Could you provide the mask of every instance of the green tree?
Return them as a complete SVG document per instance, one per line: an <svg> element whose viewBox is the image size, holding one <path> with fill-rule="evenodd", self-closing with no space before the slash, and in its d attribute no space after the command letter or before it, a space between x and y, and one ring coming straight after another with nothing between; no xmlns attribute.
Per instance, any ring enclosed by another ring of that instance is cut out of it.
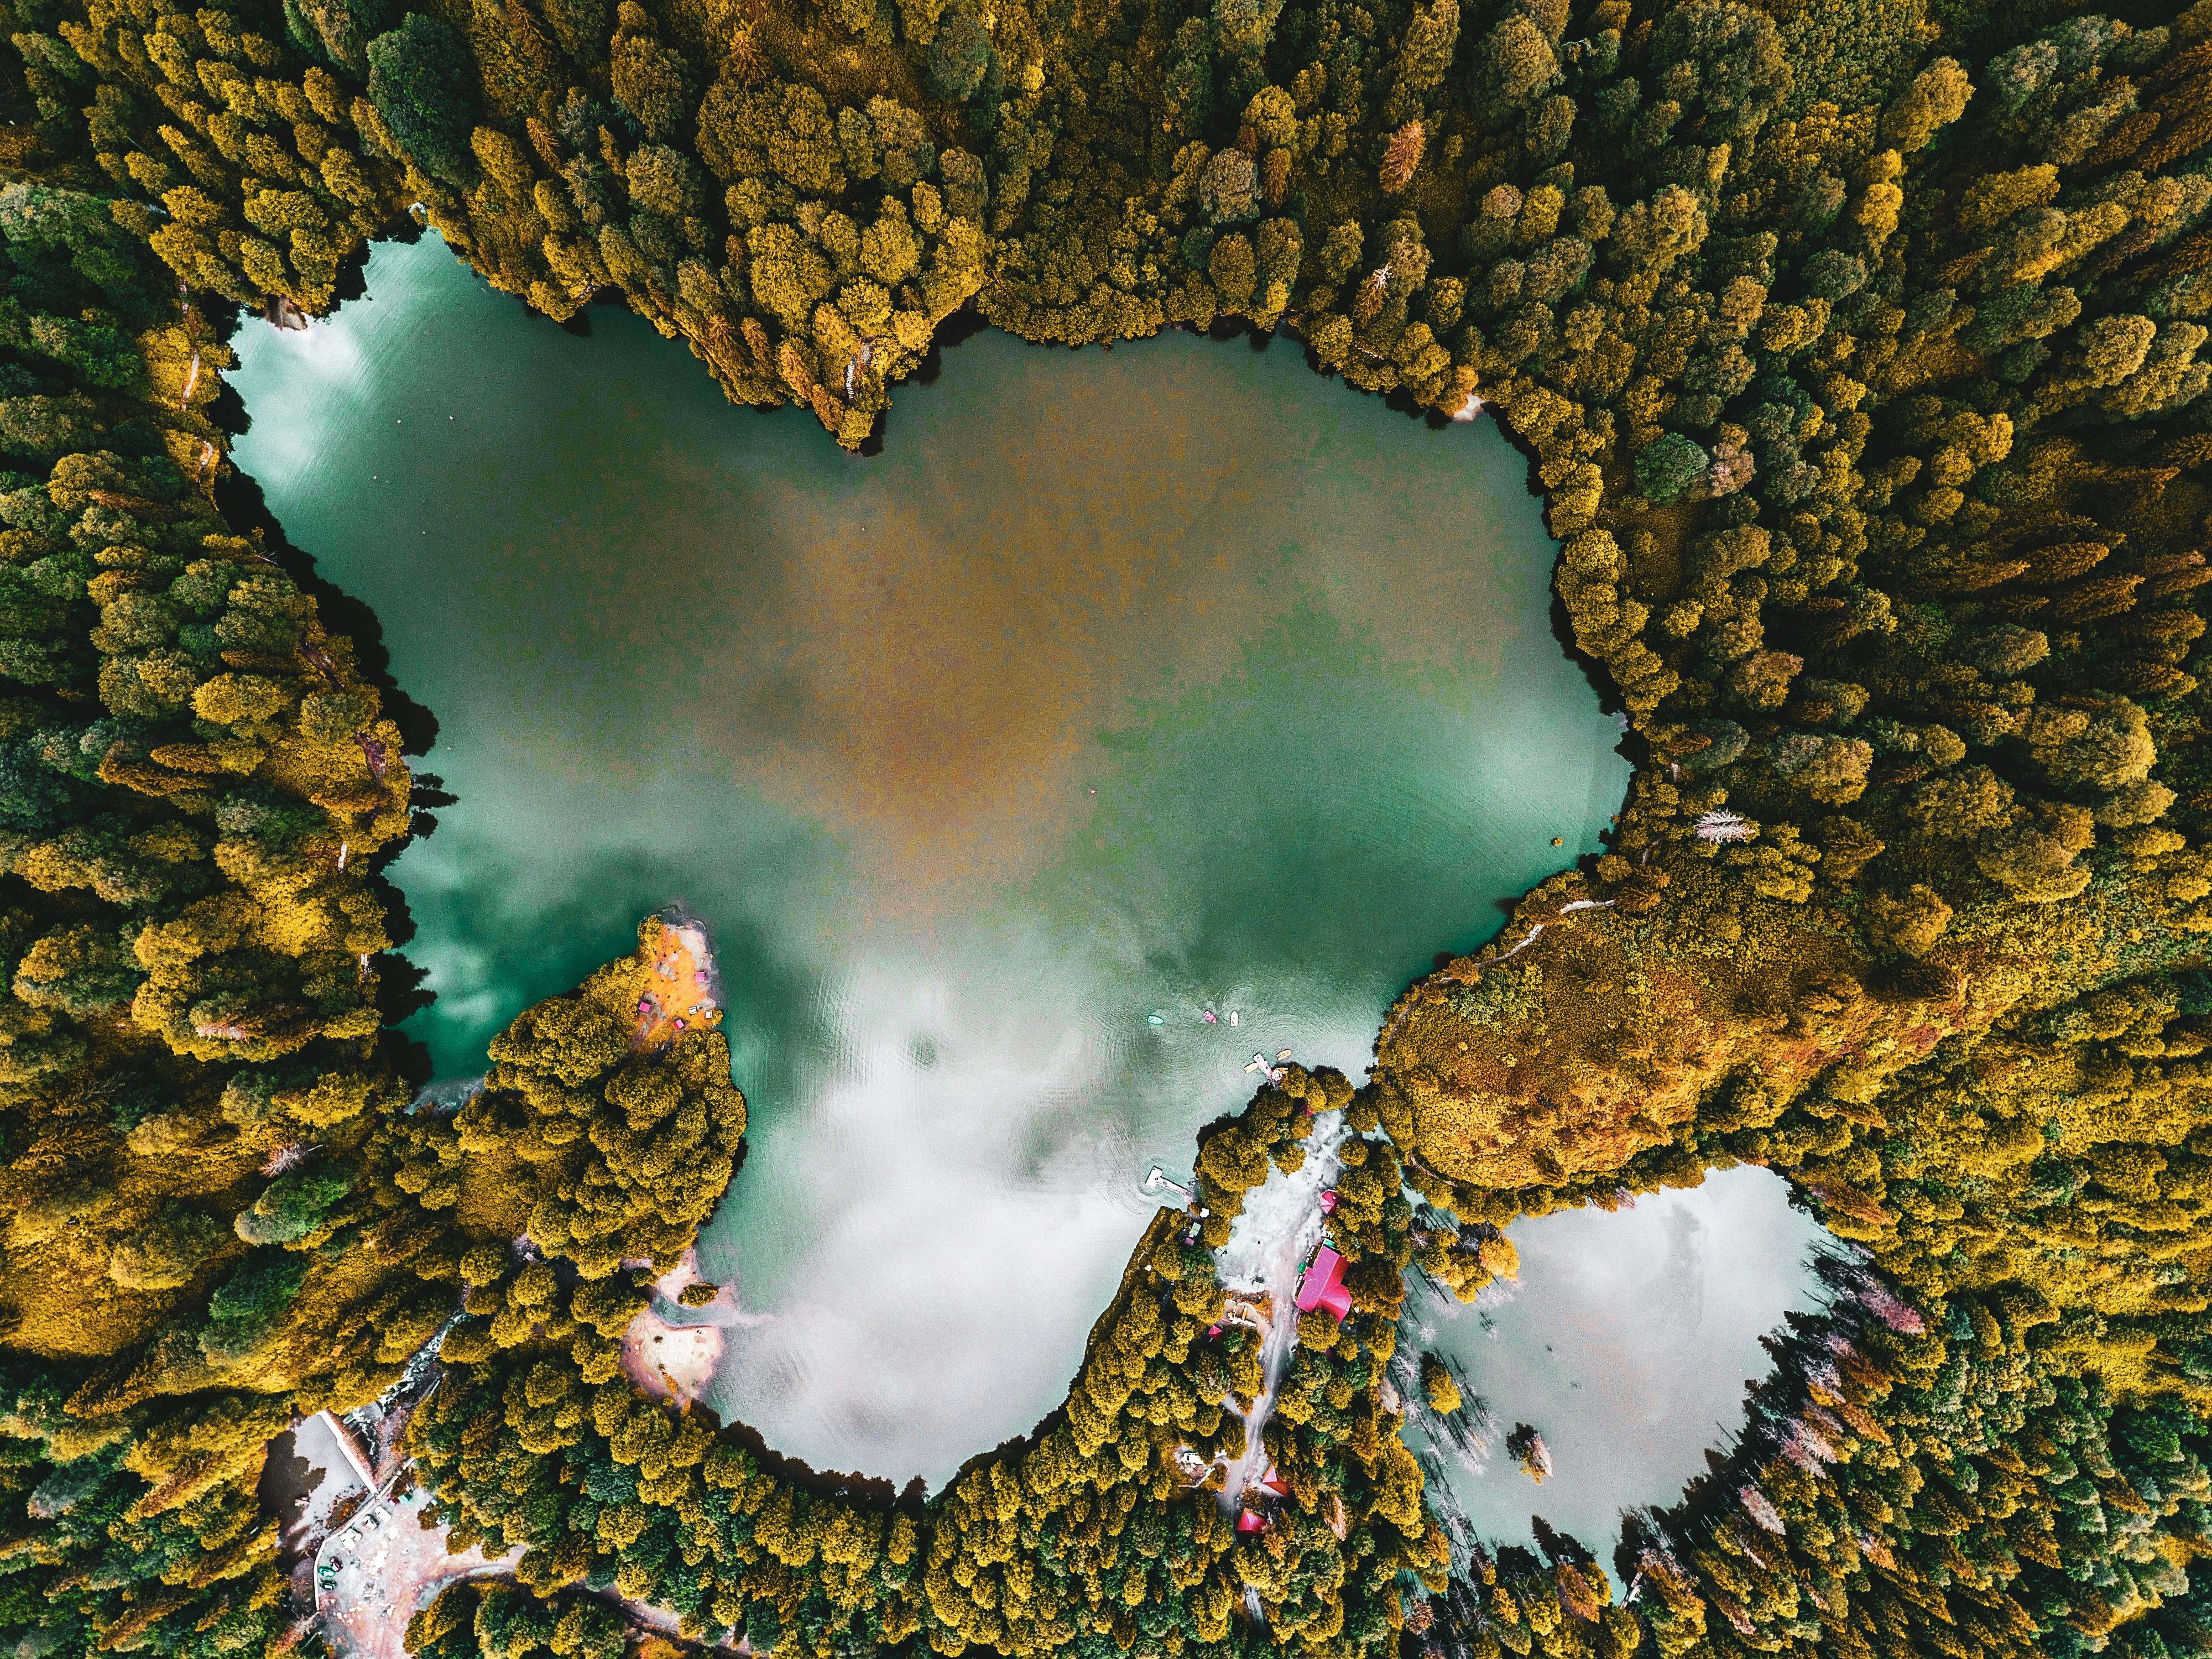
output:
<svg viewBox="0 0 2212 1659"><path fill-rule="evenodd" d="M966 103L981 88L995 55L991 38L979 18L965 6L959 6L942 20L927 52L928 87L933 96L956 103Z"/></svg>
<svg viewBox="0 0 2212 1659"><path fill-rule="evenodd" d="M1711 459L1696 441L1677 432L1661 434L1638 452L1634 461L1638 490L1656 502L1666 503L1680 498L1700 483Z"/></svg>
<svg viewBox="0 0 2212 1659"><path fill-rule="evenodd" d="M369 98L394 137L426 173L446 183L465 186L473 183L477 169L467 140L478 112L475 69L465 46L450 28L433 17L410 12L397 27L374 39L368 47Z"/></svg>

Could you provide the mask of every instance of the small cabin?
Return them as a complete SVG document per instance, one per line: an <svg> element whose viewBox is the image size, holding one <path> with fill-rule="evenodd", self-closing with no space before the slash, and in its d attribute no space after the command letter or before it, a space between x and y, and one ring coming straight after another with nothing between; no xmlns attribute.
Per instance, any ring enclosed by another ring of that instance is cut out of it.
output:
<svg viewBox="0 0 2212 1659"><path fill-rule="evenodd" d="M1341 1255L1326 1244L1319 1249L1304 1273L1296 1300L1301 1312L1325 1307L1340 1322L1348 1317L1352 1306L1351 1294L1342 1283L1346 1264Z"/></svg>

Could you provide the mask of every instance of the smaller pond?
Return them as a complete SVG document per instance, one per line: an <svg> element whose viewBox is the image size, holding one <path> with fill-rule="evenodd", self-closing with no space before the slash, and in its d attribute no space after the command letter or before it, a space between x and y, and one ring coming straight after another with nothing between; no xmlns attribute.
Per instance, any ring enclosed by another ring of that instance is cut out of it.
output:
<svg viewBox="0 0 2212 1659"><path fill-rule="evenodd" d="M1807 1264L1826 1233L1812 1217L1790 1205L1788 1185L1770 1172L1746 1166L1711 1176L1699 1188L1638 1197L1634 1210L1576 1209L1524 1221L1508 1231L1522 1260L1518 1283L1492 1287L1474 1305L1434 1301L1422 1346L1454 1361L1496 1425L1486 1457L1442 1457L1449 1492L1479 1534L1495 1546L1533 1544L1532 1516L1577 1539L1609 1565L1623 1509L1671 1504L1705 1467L1704 1454L1741 1431L1745 1389L1772 1369L1759 1338L1821 1300ZM1549 1450L1554 1472L1536 1486L1503 1448L1516 1424L1534 1425Z"/></svg>

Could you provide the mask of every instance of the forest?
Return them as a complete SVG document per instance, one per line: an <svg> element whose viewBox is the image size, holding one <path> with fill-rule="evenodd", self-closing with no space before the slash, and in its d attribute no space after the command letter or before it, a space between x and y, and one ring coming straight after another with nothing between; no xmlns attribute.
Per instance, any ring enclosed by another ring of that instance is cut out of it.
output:
<svg viewBox="0 0 2212 1659"><path fill-rule="evenodd" d="M1615 1659L1632 1655L2212 1656L2212 753L2201 641L2212 494L2212 0L2083 9L2049 0L0 0L0 1654L270 1656L317 1648L255 1494L269 1441L301 1413L373 1400L433 1340L443 1373L408 1445L453 1538L518 1553L511 1573L447 1588L408 1628L417 1654L611 1657L635 1646L624 1603L667 1608L681 1640L831 1659L899 1654ZM433 804L408 704L230 488L227 339L252 312L325 314L351 292L368 241L422 222L500 290L553 318L627 303L745 404L801 406L844 447L898 441L891 392L969 318L1069 346L1187 329L1292 336L1320 372L1437 420L1484 408L1516 439L1546 498L1564 627L1629 726L1637 773L1609 848L1528 894L1494 946L1418 980L1379 1020L1370 1079L1294 1068L1200 1139L1202 1226L1163 1212L1098 1323L1063 1409L929 1497L811 1477L708 1413L656 1404L623 1375L617 1339L739 1170L745 1110L717 1032L634 1051L618 1018L653 945L516 1019L466 1109L421 1111L395 1022L416 1004L404 906L381 872ZM1628 1516L1621 1537L1493 1550L1444 1513L1399 1425L1465 1410L1456 1383L1400 1339L1408 1283L1469 1297L1511 1268L1514 1218L1685 1183L1741 1162L1775 1170L1835 1236L1825 1309L1779 1331L1741 1431L1674 1505ZM1328 1242L1350 1261L1351 1315L1307 1314L1264 1447L1290 1492L1268 1530L1242 1536L1176 1453L1236 1454L1260 1372L1213 1265L1246 1192L1298 1165L1317 1113L1350 1126Z"/></svg>

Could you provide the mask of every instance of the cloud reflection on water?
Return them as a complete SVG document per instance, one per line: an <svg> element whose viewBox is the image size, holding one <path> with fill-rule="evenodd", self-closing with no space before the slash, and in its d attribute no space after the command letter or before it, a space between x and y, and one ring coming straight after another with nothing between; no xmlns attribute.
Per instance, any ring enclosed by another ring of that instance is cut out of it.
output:
<svg viewBox="0 0 2212 1659"><path fill-rule="evenodd" d="M1245 1056L1283 1046L1363 1075L1381 1009L1434 955L1488 938L1507 899L1595 842L1627 778L1589 686L1551 634L1547 542L1519 458L1486 423L1437 434L1310 374L1287 346L1261 355L1177 335L1108 352L1045 352L987 335L952 353L937 385L902 389L886 453L864 463L838 453L805 414L733 410L693 360L634 317L599 310L587 342L526 317L426 241L375 252L365 301L302 337L246 326L239 385L255 421L237 453L320 571L375 609L399 679L444 721L429 766L460 800L392 869L421 928L410 949L442 1000L412 1024L447 1073L481 1070L483 1042L515 1012L626 948L638 914L680 896L713 924L730 998L733 1070L752 1107L751 1156L702 1249L767 1322L735 1332L716 1399L781 1447L819 1465L935 1480L1056 1403L1149 1208L1132 1184L1151 1159L1187 1169L1194 1127L1248 1096Z"/></svg>
<svg viewBox="0 0 2212 1659"><path fill-rule="evenodd" d="M1704 1452L1741 1427L1744 1387L1771 1369L1759 1339L1816 1301L1805 1264L1825 1231L1789 1202L1786 1183L1765 1170L1744 1166L1708 1176L1699 1188L1640 1196L1633 1211L1571 1210L1521 1222L1508 1231L1522 1263L1518 1283L1486 1294L1475 1308L1439 1304L1427 1346L1454 1357L1503 1433L1519 1421L1536 1426L1552 1452L1555 1474L1537 1487L1505 1456L1494 1456L1482 1474L1453 1467L1450 1488L1479 1533L1503 1544L1530 1544L1532 1514L1580 1540L1609 1564L1622 1508L1674 1502L1686 1481L1705 1471Z"/></svg>

